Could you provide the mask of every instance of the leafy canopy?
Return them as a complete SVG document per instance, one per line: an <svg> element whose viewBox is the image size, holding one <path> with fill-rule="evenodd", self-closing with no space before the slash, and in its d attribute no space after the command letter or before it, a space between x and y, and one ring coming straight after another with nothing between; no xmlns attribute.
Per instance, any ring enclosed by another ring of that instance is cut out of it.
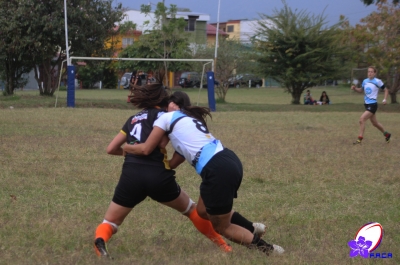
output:
<svg viewBox="0 0 400 265"><path fill-rule="evenodd" d="M224 37L220 37L218 42L217 59L215 63L215 79L219 82L219 86L216 87L216 94L219 102L225 102L225 97L229 90L230 79L236 74L253 73L258 73L259 65L255 60L256 56L254 50L243 44L238 40L232 39L227 39ZM209 59L214 57L215 51L215 45L208 47L198 47L195 57L201 59ZM195 68L198 72L202 71L203 63L197 63L197 67Z"/></svg>
<svg viewBox="0 0 400 265"><path fill-rule="evenodd" d="M264 72L264 76L270 76L279 82L284 85L286 91L292 94L292 104L299 104L301 93L306 89L322 82L335 76L341 63L340 57L342 52L338 43L338 24L327 28L325 18L323 15L314 16L304 11L292 11L284 1L284 7L280 10L275 9L273 15L261 15L257 29L257 35L253 42L260 55L259 61Z"/></svg>
<svg viewBox="0 0 400 265"><path fill-rule="evenodd" d="M33 0L7 1L1 0L0 5L0 22L2 26L0 32L0 40L6 40L0 44L0 56L12 56L13 60L23 58L27 66L34 64L38 66L35 74L38 84L44 84L40 88L41 95L53 95L57 84L58 70L66 52L64 8L64 0ZM122 6L112 7L112 0L67 0L68 44L71 56L110 56L112 51L105 46L105 41L113 34L117 34L114 30L115 24L123 19Z"/></svg>
<svg viewBox="0 0 400 265"><path fill-rule="evenodd" d="M369 5L374 4L385 3L388 1L386 0L361 0L364 4L368 6ZM393 5L394 4L398 4L400 0L392 0Z"/></svg>
<svg viewBox="0 0 400 265"><path fill-rule="evenodd" d="M400 17L400 9L398 5L386 2L377 4L377 10L361 20L361 23L356 25L354 28L349 26L345 29L351 41L350 45L356 56L354 56L358 63L362 63L365 65L375 65L378 69L378 77L381 78L389 89L391 98L391 103L397 103L396 95L398 90L400 90L400 34L399 36L400 27L399 23Z"/></svg>
<svg viewBox="0 0 400 265"><path fill-rule="evenodd" d="M159 2L153 14L150 5L141 5L141 12L149 16L154 16L154 27L150 30L145 30L139 41L124 49L119 55L119 57L128 58L148 58L167 59L172 58L176 59L183 58L189 58L190 56L188 37L184 29L187 23L183 18L176 18L177 9L176 5L172 5L168 8L161 2ZM161 61L160 62L152 61L126 61L119 64L119 68L132 70L137 69L145 71L153 71L157 80L162 82L166 73L170 70L174 71L179 70L186 65L185 63ZM147 25L151 22L149 20L143 24Z"/></svg>

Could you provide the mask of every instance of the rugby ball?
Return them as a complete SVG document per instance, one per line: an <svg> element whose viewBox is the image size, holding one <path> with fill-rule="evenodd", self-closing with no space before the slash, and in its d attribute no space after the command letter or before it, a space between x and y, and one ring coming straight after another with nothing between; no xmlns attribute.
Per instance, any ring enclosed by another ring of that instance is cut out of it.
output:
<svg viewBox="0 0 400 265"><path fill-rule="evenodd" d="M384 232L381 224L380 224L376 222L371 222L373 223L368 223L361 227L359 230L356 234L354 240L358 240L360 236L365 238L366 241L371 241L372 243L368 251L370 253L379 247L380 244L382 240Z"/></svg>

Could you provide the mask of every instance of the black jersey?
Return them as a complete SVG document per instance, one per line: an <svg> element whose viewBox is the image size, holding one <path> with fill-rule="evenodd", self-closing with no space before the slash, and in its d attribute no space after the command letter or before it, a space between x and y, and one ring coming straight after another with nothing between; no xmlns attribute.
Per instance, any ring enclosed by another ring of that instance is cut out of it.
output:
<svg viewBox="0 0 400 265"><path fill-rule="evenodd" d="M164 110L155 108L149 108L143 110L136 114L130 117L124 125L120 131L126 135L126 144L144 143L146 141L152 130L154 121L165 112ZM156 147L150 155L146 156L140 156L128 153L125 157L125 162L132 162L146 164L163 166L169 169L168 163L166 163L166 150Z"/></svg>

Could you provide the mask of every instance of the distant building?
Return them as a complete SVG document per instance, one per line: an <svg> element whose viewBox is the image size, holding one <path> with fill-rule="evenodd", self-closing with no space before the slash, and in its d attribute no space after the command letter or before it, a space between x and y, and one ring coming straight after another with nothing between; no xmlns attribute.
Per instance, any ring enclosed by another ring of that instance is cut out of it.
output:
<svg viewBox="0 0 400 265"><path fill-rule="evenodd" d="M210 15L196 12L177 12L176 17L179 18L183 18L187 21L187 25L184 30L190 34L190 43L197 44L207 44L207 24L210 19ZM147 15L143 14L140 10L132 10L125 11L126 18L121 22L123 23L126 21L131 21L136 24L136 30L141 32L150 31L154 28L155 22L155 18L154 13L150 13ZM149 22L145 24L146 20Z"/></svg>
<svg viewBox="0 0 400 265"><path fill-rule="evenodd" d="M210 46L214 46L216 43L216 39L217 31L216 27L210 24L207 24L207 45ZM225 38L228 37L228 34L225 32L221 30L219 30L218 33L218 37L219 39L223 37Z"/></svg>
<svg viewBox="0 0 400 265"><path fill-rule="evenodd" d="M237 19L239 20L229 20L225 22L219 22L219 29L227 33L229 39L233 39L240 40L243 44L247 44L251 42L252 38L256 37L256 36L259 20L258 20ZM211 23L212 26L216 27L218 23ZM265 21L266 24L269 21Z"/></svg>
<svg viewBox="0 0 400 265"><path fill-rule="evenodd" d="M125 48L130 45L139 40L139 38L142 34L142 31L136 30L131 30L123 34L121 33L111 37L106 43L106 46L109 47L113 45L115 49L115 53L114 56L117 57L118 53L124 48ZM113 29L116 31L120 28L117 26Z"/></svg>

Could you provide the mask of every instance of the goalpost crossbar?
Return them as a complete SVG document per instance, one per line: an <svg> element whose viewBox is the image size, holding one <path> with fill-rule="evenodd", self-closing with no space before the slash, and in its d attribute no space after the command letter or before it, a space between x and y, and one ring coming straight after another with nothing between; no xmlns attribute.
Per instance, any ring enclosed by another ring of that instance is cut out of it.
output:
<svg viewBox="0 0 400 265"><path fill-rule="evenodd" d="M179 62L177 61L190 62L207 62L212 63L212 71L214 71L214 59L182 59L162 58L124 58L104 57L78 57L72 56L74 57L70 57L70 62L67 64L71 65L72 60L100 60L121 61L172 61Z"/></svg>
<svg viewBox="0 0 400 265"><path fill-rule="evenodd" d="M204 74L204 66L211 63L212 67L212 72L214 72L214 63L215 63L214 59L183 59L161 58L136 58L102 57L87 57L73 56L68 59L67 66L72 66L72 60L86 60L121 61L157 61L164 62L162 61L177 62L206 62L203 65L203 69L202 78ZM67 106L72 107L76 104L74 103L75 99L75 92L74 81L72 81L72 86L73 88L71 93L69 88L67 91ZM209 103L211 111L215 111L215 100L210 100L213 96L214 91L212 89L212 92L208 91L212 96L211 98L209 94ZM56 99L55 108L57 104L58 93ZM201 80L200 89L202 88L202 82ZM75 70L71 70L71 76L73 76L72 72ZM70 75L68 71L68 79ZM57 90L59 90L60 83ZM67 61L66 59L63 63ZM61 74L60 77L61 80Z"/></svg>

